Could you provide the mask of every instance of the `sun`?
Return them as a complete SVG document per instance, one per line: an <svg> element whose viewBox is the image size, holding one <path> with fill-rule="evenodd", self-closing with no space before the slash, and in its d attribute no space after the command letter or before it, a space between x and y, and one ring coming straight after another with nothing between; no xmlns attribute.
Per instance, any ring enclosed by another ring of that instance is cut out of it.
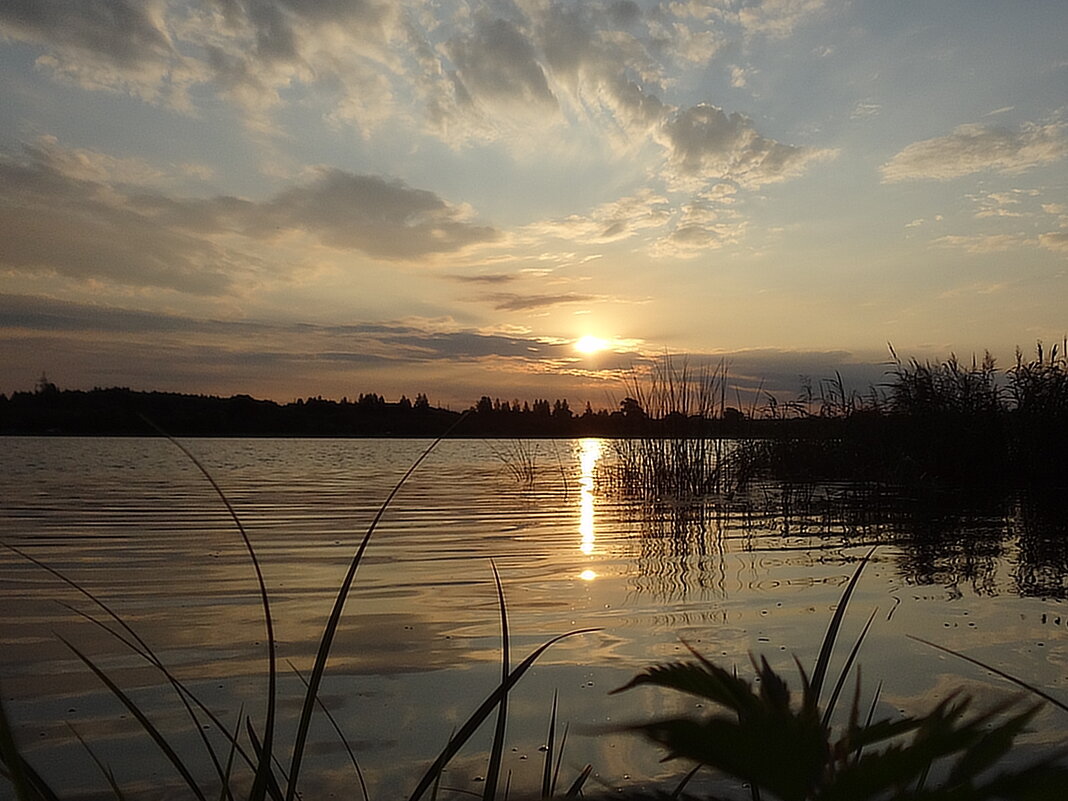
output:
<svg viewBox="0 0 1068 801"><path fill-rule="evenodd" d="M590 335L585 335L577 340L574 344L574 348L578 351L585 354L592 354L603 350L607 348L609 344L606 340Z"/></svg>

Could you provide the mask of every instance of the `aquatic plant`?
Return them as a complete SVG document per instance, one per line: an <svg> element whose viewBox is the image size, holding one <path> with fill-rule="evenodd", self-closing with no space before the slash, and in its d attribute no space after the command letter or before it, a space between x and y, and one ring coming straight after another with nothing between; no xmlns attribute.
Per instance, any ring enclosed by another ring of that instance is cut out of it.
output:
<svg viewBox="0 0 1068 801"><path fill-rule="evenodd" d="M226 725L196 694L170 671L147 642L110 605L66 575L13 546L2 542L2 546L40 567L82 595L102 613L102 618L71 608L112 637L158 671L175 692L212 765L220 801L242 798L248 801L292 801L299 796L299 780L312 719L316 709L323 710L348 751L364 800L368 797L361 769L338 725L320 701L319 690L345 604L368 545L387 508L420 464L429 456L444 434L415 460L381 504L355 550L323 630L314 662L306 676L294 668L305 688L300 714L288 755L288 769L280 764L287 756L275 737L275 711L279 703L274 625L270 601L255 549L240 519L220 486L197 458L182 444L170 439L201 472L225 506L244 543L257 579L264 619L268 672L262 720L258 722L241 710L233 726ZM484 797L488 801L497 796L509 693L535 662L551 646L564 639L596 629L579 629L555 636L532 651L514 668L509 663L509 633L504 591L495 565L493 569L501 620L502 652L501 681L452 737L418 783L409 800L416 801L436 787L446 766L495 709L498 714ZM132 696L117 684L101 665L63 637L58 638L98 678L135 719L173 767L193 797L205 801L210 793L195 776L190 754L183 755ZM13 728L0 701L0 774L12 784L18 801L59 801L59 794L50 786L47 776L32 765L16 742ZM75 730L74 734L99 768L116 799L126 798L114 774ZM208 722L225 742L213 742L206 732ZM581 788L584 775L572 788Z"/></svg>
<svg viewBox="0 0 1068 801"><path fill-rule="evenodd" d="M1035 357L1029 361L1024 360L1021 352L1017 349L1015 366L1008 371L1008 394L1011 403L1010 426L1010 443L1014 467L1032 484L1059 472L1063 478L1064 455L1068 446L1068 338L1059 345L1055 345L1046 352L1041 343L1037 343Z"/></svg>
<svg viewBox="0 0 1068 801"><path fill-rule="evenodd" d="M708 701L728 714L666 718L627 726L666 749L669 758L684 758L696 764L684 780L685 785L702 766L714 769L746 783L752 801L760 801L766 793L781 801L945 800L1009 799L1048 801L1062 798L1068 777L1068 767L1061 762L1068 749L1058 750L1027 766L995 770L1038 711L1040 705L1023 706L1014 698L980 711L972 711L972 699L964 693L953 693L925 714L874 720L875 700L866 714L861 713L859 668L846 724L832 728L835 705L875 613L854 645L827 702L820 703L831 655L846 607L870 553L858 565L828 626L811 678L798 662L801 686L799 700L765 658L753 659L756 684L708 660L687 644L695 660L652 666L614 692L649 685L685 693Z"/></svg>
<svg viewBox="0 0 1068 801"><path fill-rule="evenodd" d="M694 499L709 495L733 491L748 478L746 442L730 442L719 436L726 410L727 364L721 361L717 366L691 367L686 359L678 361L665 354L644 374L634 373L628 382L628 395L620 404L627 436L612 442L615 457L611 480L614 487L626 494L651 499Z"/></svg>

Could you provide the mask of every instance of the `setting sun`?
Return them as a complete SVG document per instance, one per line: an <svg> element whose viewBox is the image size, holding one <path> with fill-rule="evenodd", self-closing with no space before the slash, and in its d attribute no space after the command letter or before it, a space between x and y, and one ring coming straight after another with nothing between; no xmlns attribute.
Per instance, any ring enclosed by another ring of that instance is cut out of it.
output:
<svg viewBox="0 0 1068 801"><path fill-rule="evenodd" d="M609 343L605 340L591 335L586 335L577 340L574 344L575 349L580 352L586 354L592 354L607 348Z"/></svg>

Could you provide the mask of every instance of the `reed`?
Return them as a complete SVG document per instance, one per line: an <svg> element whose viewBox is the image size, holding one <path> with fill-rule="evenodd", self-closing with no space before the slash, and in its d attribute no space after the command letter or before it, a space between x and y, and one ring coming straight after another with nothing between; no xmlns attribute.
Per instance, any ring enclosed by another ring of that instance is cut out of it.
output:
<svg viewBox="0 0 1068 801"><path fill-rule="evenodd" d="M1015 367L1001 371L990 354L965 362L953 354L941 361L902 360L891 346L886 382L863 395L846 387L840 375L805 386L796 400L784 402L769 396L752 428L762 437L751 453L751 467L762 475L794 482L835 480L872 481L924 491L978 492L1028 490L1040 486L1064 486L1068 481L1068 364L1065 357L1066 342L1047 350L1039 343L1030 361L1017 351Z"/></svg>
<svg viewBox="0 0 1068 801"><path fill-rule="evenodd" d="M729 379L726 362L698 368L691 367L686 359L678 361L666 354L644 374L635 373L628 381L628 395L621 404L628 437L612 441L615 457L610 484L625 494L650 499L695 499L733 491L748 478L746 446L718 437L718 428L724 417Z"/></svg>
<svg viewBox="0 0 1068 801"><path fill-rule="evenodd" d="M1017 349L1015 366L1008 371L1008 393L1011 405L1009 428L1011 436L1012 459L1015 467L1030 483L1036 483L1059 467L1063 476L1064 455L1068 446L1068 339L1046 351L1040 343L1036 346L1035 357L1027 362Z"/></svg>

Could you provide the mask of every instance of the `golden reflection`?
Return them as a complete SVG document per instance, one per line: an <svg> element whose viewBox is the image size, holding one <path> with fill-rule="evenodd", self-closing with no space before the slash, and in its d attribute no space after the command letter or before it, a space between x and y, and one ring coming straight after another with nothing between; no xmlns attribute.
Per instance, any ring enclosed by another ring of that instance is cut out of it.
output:
<svg viewBox="0 0 1068 801"><path fill-rule="evenodd" d="M586 569L579 574L579 578L584 581L592 581L597 578L598 574L594 571L590 569Z"/></svg>
<svg viewBox="0 0 1068 801"><path fill-rule="evenodd" d="M594 470L602 454L602 445L599 439L591 438L581 439L580 464L580 520L579 529L581 537L580 549L583 554L590 555L594 552L595 538L594 480Z"/></svg>

